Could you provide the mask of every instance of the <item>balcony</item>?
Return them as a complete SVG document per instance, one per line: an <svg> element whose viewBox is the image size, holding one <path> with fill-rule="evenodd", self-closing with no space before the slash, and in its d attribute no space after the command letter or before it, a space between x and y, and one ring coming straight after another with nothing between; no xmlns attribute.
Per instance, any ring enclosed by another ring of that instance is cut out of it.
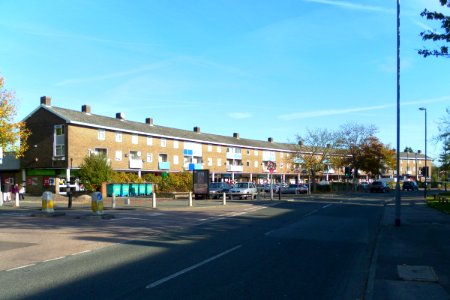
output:
<svg viewBox="0 0 450 300"><path fill-rule="evenodd" d="M227 152L226 154L226 158L228 159L237 160L241 160L242 158L242 153Z"/></svg>
<svg viewBox="0 0 450 300"><path fill-rule="evenodd" d="M130 159L129 162L129 168L132 169L142 169L143 165L143 163L141 159Z"/></svg>
<svg viewBox="0 0 450 300"><path fill-rule="evenodd" d="M227 171L232 172L243 172L243 166L241 165L227 165Z"/></svg>
<svg viewBox="0 0 450 300"><path fill-rule="evenodd" d="M199 164L189 163L188 166L188 170L199 170L203 169L203 164Z"/></svg>
<svg viewBox="0 0 450 300"><path fill-rule="evenodd" d="M159 170L170 170L170 162L159 162L158 165Z"/></svg>

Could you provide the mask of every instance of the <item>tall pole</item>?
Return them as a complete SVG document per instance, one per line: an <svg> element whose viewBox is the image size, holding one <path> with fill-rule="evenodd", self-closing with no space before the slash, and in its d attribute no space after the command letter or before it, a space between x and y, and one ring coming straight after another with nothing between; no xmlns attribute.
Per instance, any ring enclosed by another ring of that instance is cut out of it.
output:
<svg viewBox="0 0 450 300"><path fill-rule="evenodd" d="M425 107L420 107L419 110L421 110L425 112L425 171L424 178L425 176L424 185L425 185L424 192L424 197L426 200L427 194L427 182L428 172L429 174L427 167L427 111Z"/></svg>
<svg viewBox="0 0 450 300"><path fill-rule="evenodd" d="M401 210L400 186L400 0L397 0L397 154L396 158L397 162L396 171L397 171L396 178L395 207L395 225L400 227L401 222L400 217L401 213L400 208Z"/></svg>

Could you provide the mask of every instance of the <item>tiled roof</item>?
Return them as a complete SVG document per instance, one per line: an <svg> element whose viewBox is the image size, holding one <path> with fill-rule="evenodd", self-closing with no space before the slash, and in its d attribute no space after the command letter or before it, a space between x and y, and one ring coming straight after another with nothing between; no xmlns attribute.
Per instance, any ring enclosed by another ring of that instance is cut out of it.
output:
<svg viewBox="0 0 450 300"><path fill-rule="evenodd" d="M280 143L248 139L238 138L231 136L225 136L207 133L191 131L156 125L151 125L144 123L99 115L52 106L41 105L41 107L53 113L66 120L67 123L82 125L97 128L101 128L152 136L158 136L196 142L201 142L210 144L231 146L251 148L255 148L263 150L295 151L296 144Z"/></svg>

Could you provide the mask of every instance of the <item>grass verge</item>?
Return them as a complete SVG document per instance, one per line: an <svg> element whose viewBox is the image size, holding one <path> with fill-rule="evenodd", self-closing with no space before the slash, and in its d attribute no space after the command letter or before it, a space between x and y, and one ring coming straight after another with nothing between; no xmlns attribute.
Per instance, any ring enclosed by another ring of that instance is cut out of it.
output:
<svg viewBox="0 0 450 300"><path fill-rule="evenodd" d="M450 201L448 202L441 202L433 197L427 197L427 204L428 206L436 209L448 214L450 214ZM445 196L449 198L450 198L450 192L442 192L444 193L439 193L440 196Z"/></svg>

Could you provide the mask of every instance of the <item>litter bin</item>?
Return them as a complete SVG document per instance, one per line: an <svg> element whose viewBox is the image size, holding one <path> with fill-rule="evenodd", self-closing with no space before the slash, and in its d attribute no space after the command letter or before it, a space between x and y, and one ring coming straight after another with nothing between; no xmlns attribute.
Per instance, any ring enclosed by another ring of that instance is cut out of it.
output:
<svg viewBox="0 0 450 300"><path fill-rule="evenodd" d="M121 184L121 196L124 197L129 196L129 192L130 186L129 184Z"/></svg>
<svg viewBox="0 0 450 300"><path fill-rule="evenodd" d="M107 194L109 197L116 196L120 196L121 194L121 184L108 184L107 187Z"/></svg>
<svg viewBox="0 0 450 300"><path fill-rule="evenodd" d="M49 191L45 191L42 195L42 211L45 212L50 213L54 212L54 203L53 198L54 200L53 193Z"/></svg>
<svg viewBox="0 0 450 300"><path fill-rule="evenodd" d="M130 187L130 196L138 196L139 192L139 185L137 184L131 184Z"/></svg>

